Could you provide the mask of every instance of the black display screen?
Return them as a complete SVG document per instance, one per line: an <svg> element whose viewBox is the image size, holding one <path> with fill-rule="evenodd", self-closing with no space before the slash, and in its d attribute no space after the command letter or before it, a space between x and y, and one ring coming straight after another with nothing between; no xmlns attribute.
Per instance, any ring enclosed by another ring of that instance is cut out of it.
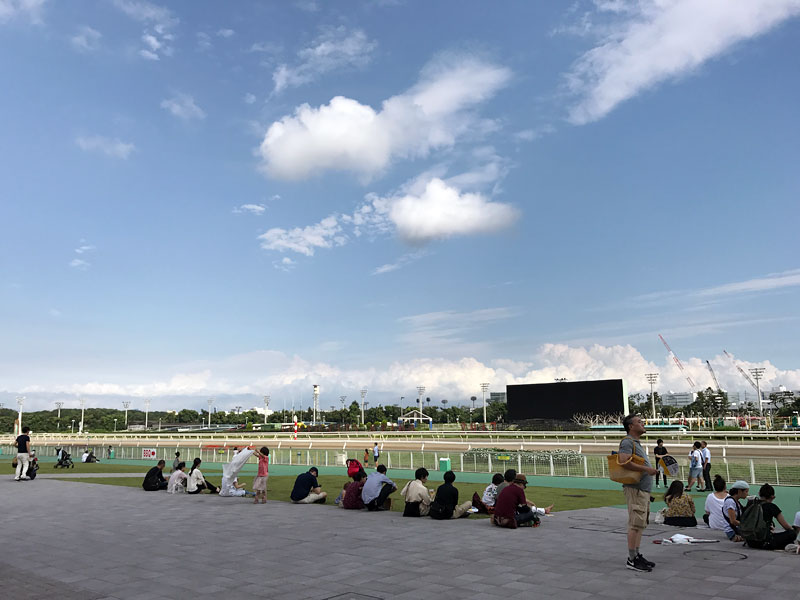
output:
<svg viewBox="0 0 800 600"><path fill-rule="evenodd" d="M576 413L623 413L625 409L625 382L620 379L609 380L561 382L537 384L507 385L508 422L532 419L570 420Z"/></svg>

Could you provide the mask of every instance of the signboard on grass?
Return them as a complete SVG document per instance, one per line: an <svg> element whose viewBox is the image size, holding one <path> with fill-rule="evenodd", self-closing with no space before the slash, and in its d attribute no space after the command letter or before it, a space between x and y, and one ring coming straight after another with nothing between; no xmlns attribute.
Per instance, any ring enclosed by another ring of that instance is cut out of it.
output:
<svg viewBox="0 0 800 600"><path fill-rule="evenodd" d="M155 459L156 457L156 449L154 448L143 448L142 451L142 459L146 459L148 460Z"/></svg>

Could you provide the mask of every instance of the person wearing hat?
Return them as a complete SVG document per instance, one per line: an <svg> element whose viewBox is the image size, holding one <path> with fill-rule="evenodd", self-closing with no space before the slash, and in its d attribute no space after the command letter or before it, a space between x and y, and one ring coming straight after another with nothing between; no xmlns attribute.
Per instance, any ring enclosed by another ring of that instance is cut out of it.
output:
<svg viewBox="0 0 800 600"><path fill-rule="evenodd" d="M727 525L724 530L729 540L740 543L744 539L738 534L739 519L741 518L742 508L740 500L745 499L749 491L749 485L746 481L738 480L730 486L728 495L723 502L722 511Z"/></svg>
<svg viewBox="0 0 800 600"><path fill-rule="evenodd" d="M524 490L527 485L527 477L523 474L517 474L512 483L504 488L497 497L491 523L498 526L512 529L533 521L536 516L551 513L552 505L545 508L539 508L526 498Z"/></svg>

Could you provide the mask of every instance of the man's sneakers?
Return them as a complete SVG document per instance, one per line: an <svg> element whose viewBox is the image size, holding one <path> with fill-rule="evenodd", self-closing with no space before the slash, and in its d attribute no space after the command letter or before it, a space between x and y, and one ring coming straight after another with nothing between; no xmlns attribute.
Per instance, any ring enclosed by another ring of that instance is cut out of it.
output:
<svg viewBox="0 0 800 600"><path fill-rule="evenodd" d="M643 556L640 553L636 558L632 560L628 557L626 564L626 568L634 570L644 572L651 572L654 565L655 564L645 560Z"/></svg>

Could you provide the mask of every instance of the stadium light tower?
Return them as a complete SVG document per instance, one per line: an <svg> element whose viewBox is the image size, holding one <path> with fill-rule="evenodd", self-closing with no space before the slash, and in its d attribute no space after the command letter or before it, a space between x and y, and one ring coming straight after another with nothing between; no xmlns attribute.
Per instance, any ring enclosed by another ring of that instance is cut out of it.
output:
<svg viewBox="0 0 800 600"><path fill-rule="evenodd" d="M22 427L23 407L26 397L24 396L17 396L16 399L18 407L18 431L17 433L19 436L22 432Z"/></svg>
<svg viewBox="0 0 800 600"><path fill-rule="evenodd" d="M147 430L148 426L149 410L151 402L150 399L146 399L144 403L145 405L145 431Z"/></svg>
<svg viewBox="0 0 800 600"><path fill-rule="evenodd" d="M645 376L650 385L651 389L651 403L652 413L653 419L656 419L656 412L654 400L654 386L658 380L659 374L657 373L649 373L645 375Z"/></svg>
<svg viewBox="0 0 800 600"><path fill-rule="evenodd" d="M84 398L80 398L81 414L81 419L79 425L79 434L82 434L84 429L84 424L85 404L86 402Z"/></svg>
<svg viewBox="0 0 800 600"><path fill-rule="evenodd" d="M55 404L57 408L58 413L57 418L57 429L60 429L60 419L61 409L63 406L64 402L60 401L56 401Z"/></svg>
<svg viewBox="0 0 800 600"><path fill-rule="evenodd" d="M367 394L367 388L365 387L360 390L361 398L361 424L364 425L365 423L365 398Z"/></svg>
<svg viewBox="0 0 800 600"><path fill-rule="evenodd" d="M421 413L421 404L423 395L426 389L425 386L418 386L417 388L418 396L417 401L418 405L418 409L419 409Z"/></svg>
<svg viewBox="0 0 800 600"><path fill-rule="evenodd" d="M128 410L130 405L130 401L124 401L122 402L125 412L125 425L126 431L128 428Z"/></svg>
<svg viewBox="0 0 800 600"><path fill-rule="evenodd" d="M211 409L214 403L214 398L210 398L207 400L208 408L208 414L209 412L208 419L208 427L211 428Z"/></svg>
<svg viewBox="0 0 800 600"><path fill-rule="evenodd" d="M265 410L264 419L264 424L267 424L267 418L268 410L270 399L270 395L266 395L262 398L264 398L264 406Z"/></svg>
<svg viewBox="0 0 800 600"><path fill-rule="evenodd" d="M486 397L486 393L489 389L490 385L489 383L481 383L480 386L482 391L483 401L483 420L485 426L487 423L487 418Z"/></svg>
<svg viewBox="0 0 800 600"><path fill-rule="evenodd" d="M760 412L760 416L763 417L763 407L762 396L760 390L760 379L764 376L765 369L760 367L750 368L749 371L756 383L758 398L759 408Z"/></svg>

